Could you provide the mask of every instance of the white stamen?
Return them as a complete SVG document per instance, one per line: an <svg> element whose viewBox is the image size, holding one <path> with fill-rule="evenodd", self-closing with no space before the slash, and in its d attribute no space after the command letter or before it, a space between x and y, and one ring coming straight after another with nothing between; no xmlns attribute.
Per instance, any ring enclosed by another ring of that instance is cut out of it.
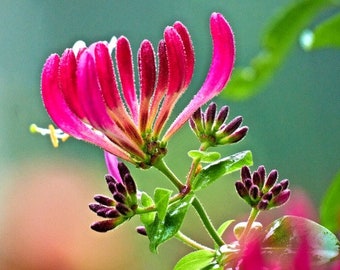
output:
<svg viewBox="0 0 340 270"><path fill-rule="evenodd" d="M108 46L110 54L112 54L112 53L115 48L117 43L117 39L116 36L113 36L109 42Z"/></svg>
<svg viewBox="0 0 340 270"><path fill-rule="evenodd" d="M30 127L30 132L33 133L38 133L42 135L42 136L49 135L51 139L52 144L56 149L59 145L59 139L63 142L65 142L70 136L62 131L61 129L55 129L53 125L50 124L48 128L43 128L39 127L35 124L31 124Z"/></svg>

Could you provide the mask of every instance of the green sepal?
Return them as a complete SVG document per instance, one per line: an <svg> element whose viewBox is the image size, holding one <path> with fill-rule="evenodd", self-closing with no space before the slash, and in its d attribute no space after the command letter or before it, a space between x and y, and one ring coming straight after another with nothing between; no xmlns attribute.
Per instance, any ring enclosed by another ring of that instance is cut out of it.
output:
<svg viewBox="0 0 340 270"><path fill-rule="evenodd" d="M239 170L244 166L251 166L253 163L252 155L251 151L247 150L248 151L243 151L230 156L226 157L215 162L210 164L202 169L196 176L193 180L192 185L192 190L196 191L206 187L215 181L222 176L233 172Z"/></svg>
<svg viewBox="0 0 340 270"><path fill-rule="evenodd" d="M174 268L174 270L184 270L211 269L219 269L217 268L212 268L216 266L217 265L213 262L215 255L215 253L211 251L207 250L199 250L190 253L180 259L177 263Z"/></svg>
<svg viewBox="0 0 340 270"><path fill-rule="evenodd" d="M169 205L164 219L162 221L159 217L158 213L157 213L153 223L146 226L147 235L150 241L149 247L151 252L157 253L157 249L159 245L172 238L179 230L182 224L188 209L189 208L194 197L193 195L187 195L182 199L175 202Z"/></svg>
<svg viewBox="0 0 340 270"><path fill-rule="evenodd" d="M200 162L205 163L209 163L213 162L217 160L221 157L220 153L216 152L208 152L196 150L192 150L188 152L188 156L195 160L199 159Z"/></svg>
<svg viewBox="0 0 340 270"><path fill-rule="evenodd" d="M266 228L266 233L263 240L263 249L272 256L277 252L277 255L281 256L291 256L297 252L301 240L306 240L308 244L309 250L305 251L312 255L313 263L321 265L330 261L339 255L340 243L336 236L326 228L315 222L302 217L292 216L284 216L281 218L276 220Z"/></svg>

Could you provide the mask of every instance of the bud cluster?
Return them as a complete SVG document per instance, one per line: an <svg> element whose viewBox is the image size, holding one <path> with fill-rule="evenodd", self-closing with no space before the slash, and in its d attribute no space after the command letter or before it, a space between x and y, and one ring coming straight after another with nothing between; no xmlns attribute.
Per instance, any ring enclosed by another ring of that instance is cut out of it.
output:
<svg viewBox="0 0 340 270"><path fill-rule="evenodd" d="M105 178L109 189L112 194L112 198L108 197L104 195L95 195L94 200L98 203L93 203L89 204L89 208L93 211L99 216L107 219L102 221L94 222L91 226L92 229L99 232L105 232L109 230L113 229L133 216L138 206L137 203L137 187L128 169L123 162L118 163L118 168L121 179L116 179L110 175L106 175Z"/></svg>
<svg viewBox="0 0 340 270"><path fill-rule="evenodd" d="M236 117L228 123L225 123L229 113L229 106L223 106L217 114L217 105L212 102L207 108L205 112L202 112L201 107L196 111L189 120L189 123L191 128L199 139L201 143L205 143L209 146L213 146L229 144L236 143L244 138L248 130L247 126L240 127L243 120L241 116Z"/></svg>
<svg viewBox="0 0 340 270"><path fill-rule="evenodd" d="M272 170L266 178L266 172L264 166L259 166L258 169L251 174L249 167L245 166L241 169L241 179L234 184L239 195L252 207L256 208L260 210L268 210L274 207L280 206L287 202L290 196L290 191L288 188L289 183L288 179L284 179L277 184L278 174L277 170Z"/></svg>

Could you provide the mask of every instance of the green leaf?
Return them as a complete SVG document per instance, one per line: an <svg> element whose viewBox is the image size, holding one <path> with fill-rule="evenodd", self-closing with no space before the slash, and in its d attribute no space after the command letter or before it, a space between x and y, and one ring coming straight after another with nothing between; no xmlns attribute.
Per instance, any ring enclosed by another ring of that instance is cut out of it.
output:
<svg viewBox="0 0 340 270"><path fill-rule="evenodd" d="M305 31L300 38L301 43L302 47L306 50L318 49L323 48L340 48L340 15L339 13L333 16L317 26L313 31Z"/></svg>
<svg viewBox="0 0 340 270"><path fill-rule="evenodd" d="M194 197L193 195L188 195L180 200L170 205L167 210L164 220L160 219L157 212L154 222L146 227L147 234L150 241L150 250L156 254L158 246L173 237L177 233L181 226L188 209Z"/></svg>
<svg viewBox="0 0 340 270"><path fill-rule="evenodd" d="M140 219L144 226L146 227L150 224L152 224L156 216L156 213L154 212L148 212L150 213L145 213L140 215ZM149 207L153 205L154 205L153 199L146 193L144 191L141 196L141 203L143 207Z"/></svg>
<svg viewBox="0 0 340 270"><path fill-rule="evenodd" d="M240 100L248 98L259 92L259 88L270 79L278 68L282 64L290 50L297 41L300 34L320 11L331 5L331 1L321 0L304 0L300 1L293 1L292 5L286 7L273 17L262 37L262 42L260 52L253 58L248 66L234 69L230 82L227 85L225 91L222 92L225 98L236 100Z"/></svg>
<svg viewBox="0 0 340 270"><path fill-rule="evenodd" d="M332 182L328 189L328 190L321 203L320 212L320 216L321 224L326 227L330 230L335 233L340 231L340 196L339 198L340 190L340 171L335 177Z"/></svg>
<svg viewBox="0 0 340 270"><path fill-rule="evenodd" d="M195 159L199 159L201 163L202 162L205 163L209 163L213 162L217 160L221 157L220 153L216 152L208 152L196 150L192 150L188 152L188 156L195 160Z"/></svg>
<svg viewBox="0 0 340 270"><path fill-rule="evenodd" d="M192 190L196 191L204 188L215 181L219 178L224 175L229 174L240 169L244 166L249 166L253 164L252 155L250 151L243 151L233 155L226 157L215 162L203 168L193 180L192 185Z"/></svg>
<svg viewBox="0 0 340 270"><path fill-rule="evenodd" d="M218 235L221 236L222 236L224 232L235 220L228 220L226 221L220 225L220 226L217 231Z"/></svg>
<svg viewBox="0 0 340 270"><path fill-rule="evenodd" d="M174 270L190 270L207 269L214 259L215 255L214 252L206 250L199 250L188 254L180 259L177 263L174 268Z"/></svg>
<svg viewBox="0 0 340 270"><path fill-rule="evenodd" d="M217 152L207 152L196 150L192 150L188 152L188 156L192 158L193 159L199 159L201 163L202 162L205 163L209 163L213 162L217 160L221 157L221 154Z"/></svg>
<svg viewBox="0 0 340 270"><path fill-rule="evenodd" d="M159 220L162 221L164 220L167 209L172 191L167 189L157 188L156 187L154 197L155 203L157 210Z"/></svg>
<svg viewBox="0 0 340 270"><path fill-rule="evenodd" d="M326 228L315 222L305 218L294 216L285 216L275 221L267 227L265 236L263 242L265 250L269 252L273 257L273 252L277 252L281 256L295 254L299 246L299 242L303 239L307 240L309 248L308 252L312 254L313 261L317 264L323 264L338 256L340 244L338 240L334 234Z"/></svg>

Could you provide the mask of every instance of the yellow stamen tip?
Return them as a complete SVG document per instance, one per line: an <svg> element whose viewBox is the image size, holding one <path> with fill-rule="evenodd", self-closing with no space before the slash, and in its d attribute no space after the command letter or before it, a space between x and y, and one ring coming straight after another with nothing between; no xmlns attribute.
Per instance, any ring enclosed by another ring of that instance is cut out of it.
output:
<svg viewBox="0 0 340 270"><path fill-rule="evenodd" d="M29 128L30 132L33 133L38 133L38 126L35 124L31 124Z"/></svg>
<svg viewBox="0 0 340 270"><path fill-rule="evenodd" d="M59 145L58 137L57 137L55 128L54 127L51 123L48 127L50 131L50 136L52 144L56 149Z"/></svg>

